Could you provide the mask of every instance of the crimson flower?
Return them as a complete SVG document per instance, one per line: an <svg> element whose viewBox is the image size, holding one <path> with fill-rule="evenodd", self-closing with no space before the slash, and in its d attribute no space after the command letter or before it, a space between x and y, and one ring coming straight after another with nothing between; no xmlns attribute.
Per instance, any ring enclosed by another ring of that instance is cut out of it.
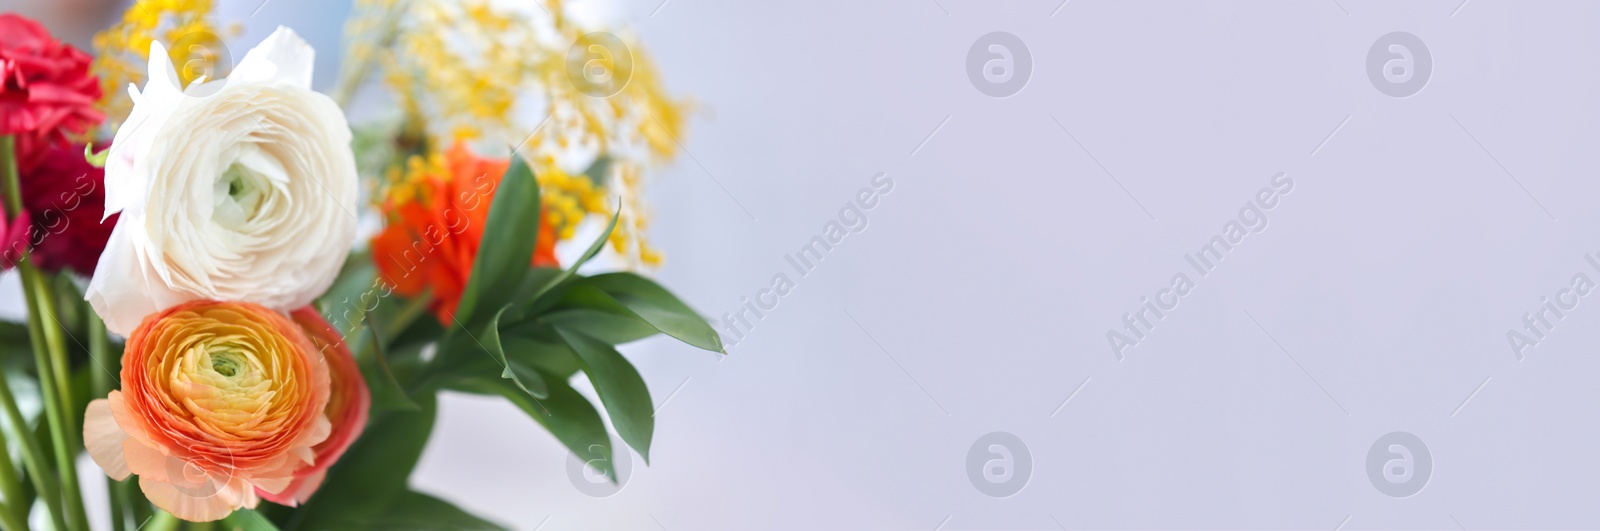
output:
<svg viewBox="0 0 1600 531"><path fill-rule="evenodd" d="M70 269L84 276L91 276L115 225L116 215L102 222L104 210L104 170L87 163L84 153L84 145L51 146L41 151L40 161L20 174L24 215L15 225L31 224L26 243L31 249L31 258L40 269L52 272Z"/></svg>
<svg viewBox="0 0 1600 531"><path fill-rule="evenodd" d="M38 22L13 14L0 14L0 135L16 136L16 152L19 168L25 170L41 160L47 147L67 144L69 135L81 135L101 122L105 116L94 107L102 94L98 79L90 71L91 56L57 40Z"/></svg>

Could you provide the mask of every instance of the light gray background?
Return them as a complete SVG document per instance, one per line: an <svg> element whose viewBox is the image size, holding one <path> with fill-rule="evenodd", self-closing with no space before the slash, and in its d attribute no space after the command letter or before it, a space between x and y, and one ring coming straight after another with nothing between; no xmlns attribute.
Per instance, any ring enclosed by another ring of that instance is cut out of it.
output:
<svg viewBox="0 0 1600 531"><path fill-rule="evenodd" d="M590 498L569 483L563 447L512 407L496 400L452 396L413 483L520 529L1005 529L1114 528L1390 529L1589 528L1600 526L1599 430L1600 306L1586 299L1519 363L1504 336L1580 272L1600 280L1582 256L1600 250L1596 197L1600 3L1580 0L1016 1L938 0L778 2L629 0L607 10L643 39L673 90L700 100L680 161L657 175L655 239L669 256L658 277L707 315L733 311L783 271L799 284L724 360L670 341L649 340L627 348L660 405L652 466L635 461L632 479L612 498ZM1385 96L1368 81L1366 55L1375 39L1394 30L1415 34L1430 48L1435 67L1427 88L1406 100ZM972 42L992 30L1014 33L1032 52L1032 77L1020 94L997 100L976 90L964 69ZM870 214L870 229L847 237L810 276L799 278L785 261L880 170L897 184ZM1434 466L1426 488L1408 499L1386 497L1367 478L1367 450L1381 434L1411 432L1427 444ZM968 481L967 450L981 435L1005 431L1025 441L1033 462L1029 485L1008 499L986 497ZM1184 262L1280 171L1297 186L1211 275L1201 278ZM1123 362L1114 357L1104 335L1182 270L1198 285ZM331 51L344 10L308 0L273 0L248 21L252 43L277 23L294 26ZM227 8L247 17L255 2Z"/></svg>

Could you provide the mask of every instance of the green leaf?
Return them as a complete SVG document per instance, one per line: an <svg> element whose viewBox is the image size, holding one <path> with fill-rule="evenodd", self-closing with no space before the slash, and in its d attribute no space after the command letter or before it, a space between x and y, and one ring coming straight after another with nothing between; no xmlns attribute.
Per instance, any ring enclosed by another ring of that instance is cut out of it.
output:
<svg viewBox="0 0 1600 531"><path fill-rule="evenodd" d="M654 406L645 383L635 368L610 345L577 332L556 327L557 334L577 353L585 372L595 387L619 435L644 458L645 462L649 462L649 449L654 427Z"/></svg>
<svg viewBox="0 0 1600 531"><path fill-rule="evenodd" d="M51 440L48 435L47 424L40 420L43 404L38 382L33 375L37 373L30 368L26 371L13 369L8 362L6 369L0 373L0 378L6 378L8 388L13 395L13 400L21 415L24 424L20 430L10 422L0 422L0 433L4 434L5 451L9 452L13 463L22 465L23 438L32 436L41 449L50 449ZM0 343L0 351L5 357L7 362L23 358L18 349L28 349L28 343ZM32 491L31 480L26 486ZM28 426L37 426L37 430Z"/></svg>
<svg viewBox="0 0 1600 531"><path fill-rule="evenodd" d="M364 296L363 302L370 300L367 304L373 309L365 313L375 321L383 323L382 329L385 333L382 337L386 345L394 345L403 336L413 333L413 329L421 327L430 330L443 330L429 313L429 307L434 302L432 286L414 296L408 297L390 294L385 300L383 294L375 292Z"/></svg>
<svg viewBox="0 0 1600 531"><path fill-rule="evenodd" d="M580 258L570 266L567 270L569 276L579 268L598 254L605 244L614 230L619 220L621 207L619 206L613 215L607 226L602 233L591 244Z"/></svg>
<svg viewBox="0 0 1600 531"><path fill-rule="evenodd" d="M548 377L549 395L547 399L533 399L506 380L486 377L466 377L452 380L444 384L446 388L463 392L504 397L541 425L584 461L597 463L597 467L614 480L616 476L610 465L613 453L603 421L597 410L580 394L569 386L564 379Z"/></svg>
<svg viewBox="0 0 1600 531"><path fill-rule="evenodd" d="M89 163L92 167L99 168L104 168L109 157L109 147L96 153L93 148L93 143L85 143L84 154L85 161Z"/></svg>
<svg viewBox="0 0 1600 531"><path fill-rule="evenodd" d="M87 335L87 329L86 317L82 314L89 308L80 302L85 300L83 295L73 280L73 275L62 271L60 274L46 275L45 281L51 284L50 291L56 298L56 316L57 324L68 336L74 339L68 343L68 348L75 348L85 352L88 350L76 339Z"/></svg>
<svg viewBox="0 0 1600 531"><path fill-rule="evenodd" d="M633 273L620 272L599 275L587 278L583 283L597 288L610 295L627 308L661 332L701 349L722 353L723 347L719 334L700 315L664 288L649 279Z"/></svg>
<svg viewBox="0 0 1600 531"><path fill-rule="evenodd" d="M582 172L582 175L588 178L593 184L597 188L605 186L610 174L611 167L613 166L613 161L611 157L607 155L599 155L589 167Z"/></svg>
<svg viewBox="0 0 1600 531"><path fill-rule="evenodd" d="M449 502L420 492L408 491L398 496L387 512L377 521L369 522L369 529L402 529L462 531L501 530L508 529L503 526L471 514Z"/></svg>
<svg viewBox="0 0 1600 531"><path fill-rule="evenodd" d="M600 236L592 242L581 257L567 268L545 283L523 303L530 305L530 313L536 313L543 307L538 304L543 296L570 278L574 276L577 270L599 253L615 228L620 215L620 206Z"/></svg>
<svg viewBox="0 0 1600 531"><path fill-rule="evenodd" d="M574 308L552 312L540 318L544 322L553 326L579 332L612 345L618 345L642 339L660 333L657 329L630 312L623 314L591 309Z"/></svg>
<svg viewBox="0 0 1600 531"><path fill-rule="evenodd" d="M415 319L412 323L399 332L390 344L390 356L400 356L395 351L405 348L412 348L419 349L424 345L436 342L446 331L442 325L431 315L421 318Z"/></svg>
<svg viewBox="0 0 1600 531"><path fill-rule="evenodd" d="M457 318L462 324L473 325L473 318L509 303L529 268L536 245L541 207L539 186L525 161L513 155L510 165L496 187L481 241L492 244L481 246L470 277L457 309Z"/></svg>
<svg viewBox="0 0 1600 531"><path fill-rule="evenodd" d="M548 325L540 325L544 330L535 330L527 327L515 329L503 328L499 332L503 352L508 362L538 371L542 379L547 382L552 378L567 379L582 369L576 353L560 339ZM490 356L477 355L475 351L472 356L465 356L459 362L446 365L435 365L433 370L440 378L459 377L472 377L502 373L505 368ZM454 348L480 350L474 345L470 346L458 344ZM471 339L461 340L470 344Z"/></svg>
<svg viewBox="0 0 1600 531"><path fill-rule="evenodd" d="M278 527L270 522L265 516L252 509L238 509L223 519L221 528L230 531L278 531Z"/></svg>
<svg viewBox="0 0 1600 531"><path fill-rule="evenodd" d="M506 378L507 373L514 375L512 379L524 391L534 398L547 398L549 393L547 384L535 369L514 360L507 360L506 371L502 373L502 378Z"/></svg>
<svg viewBox="0 0 1600 531"><path fill-rule="evenodd" d="M0 349L5 349L9 359L13 348L17 352L31 355L30 344L30 337L26 323L7 321L0 321Z"/></svg>
<svg viewBox="0 0 1600 531"><path fill-rule="evenodd" d="M363 368L363 376L370 385L372 397L372 409L376 411L397 410L418 411L420 407L411 398L396 378L385 354L384 335L378 326L377 321L368 315L364 322L369 333L367 338L372 346L374 364Z"/></svg>
<svg viewBox="0 0 1600 531"><path fill-rule="evenodd" d="M293 515L285 529L293 530L302 529L309 530L342 529L340 522L361 522L376 520L389 508L391 501L405 491L410 474L416 465L433 429L436 416L436 403L434 394L424 394L417 397L419 410L414 412L392 411L376 415L360 437L330 470L324 482L313 497Z"/></svg>
<svg viewBox="0 0 1600 531"><path fill-rule="evenodd" d="M506 316L510 320L521 320L524 315L530 312L539 312L553 304L552 296L559 295L560 290L554 290L555 285L565 278L566 273L563 269L545 267L531 268L523 278L513 299L520 305L518 309Z"/></svg>
<svg viewBox="0 0 1600 531"><path fill-rule="evenodd" d="M644 338L659 332L655 327L640 317L632 310L602 290L580 280L564 292L557 305L557 309L540 317L539 321L553 325L561 325L614 345Z"/></svg>
<svg viewBox="0 0 1600 531"><path fill-rule="evenodd" d="M548 338L541 338L514 331L503 331L501 338L504 350L509 360L530 366L547 375L553 375L562 380L570 377L582 368L575 352L550 331Z"/></svg>
<svg viewBox="0 0 1600 531"><path fill-rule="evenodd" d="M389 292L377 286L377 272L369 251L363 251L349 256L332 285L318 300L318 308L328 322L334 325L346 338L357 333L356 326L364 319L367 308L382 302L377 298Z"/></svg>
<svg viewBox="0 0 1600 531"><path fill-rule="evenodd" d="M545 381L535 370L520 363L508 361L500 339L499 324L501 316L513 306L508 304L500 309L480 330L479 334L472 337L478 346L497 362L501 370L500 377L511 380L522 390L534 398L546 398L549 392Z"/></svg>

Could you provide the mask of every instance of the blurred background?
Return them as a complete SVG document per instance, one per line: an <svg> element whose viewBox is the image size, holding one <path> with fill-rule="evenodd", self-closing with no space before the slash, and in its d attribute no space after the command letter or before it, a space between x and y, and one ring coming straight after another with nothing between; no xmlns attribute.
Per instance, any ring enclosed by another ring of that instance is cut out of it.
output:
<svg viewBox="0 0 1600 531"><path fill-rule="evenodd" d="M942 0L763 2L724 0L576 0L572 16L633 36L648 49L668 92L694 100L676 160L650 173L651 240L665 257L654 276L714 321L731 346L725 358L659 337L623 349L648 382L659 419L649 467L635 454L620 489L593 485L556 440L503 400L451 395L412 484L517 529L1375 529L1592 528L1600 526L1599 386L1600 309L1569 290L1580 276L1600 279L1600 212L1591 205L1598 191L1600 3L1582 0L1014 1ZM218 20L240 24L226 44L238 56L280 24L292 27L318 49L317 88L331 91L350 2L318 0L219 1ZM121 2L0 0L0 10L31 15L80 48L122 13ZM1524 325L1552 299L1564 308L1545 325ZM356 94L351 120L384 109ZM1539 338L1536 347L1512 346L1512 333ZM818 237L830 241L826 252L800 255ZM863 187L879 191L870 206L858 198Z"/></svg>

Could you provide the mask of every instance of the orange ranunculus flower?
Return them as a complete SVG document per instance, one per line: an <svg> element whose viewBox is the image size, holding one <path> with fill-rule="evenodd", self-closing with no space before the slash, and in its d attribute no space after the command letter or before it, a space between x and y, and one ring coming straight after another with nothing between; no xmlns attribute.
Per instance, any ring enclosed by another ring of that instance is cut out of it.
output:
<svg viewBox="0 0 1600 531"><path fill-rule="evenodd" d="M136 473L143 493L158 507L188 521L220 520L236 509L258 505L257 490L281 494L294 482L297 472L318 464L316 448L333 430L326 414L330 393L329 369L315 343L289 318L251 302L190 301L146 317L127 339L123 356L122 389L90 403L83 419L86 451L109 476L119 480Z"/></svg>
<svg viewBox="0 0 1600 531"><path fill-rule="evenodd" d="M293 507L308 500L325 478L327 471L360 435L366 424L370 408L370 393L355 359L339 332L330 325L314 307L306 306L292 312L290 316L324 356L330 370L330 396L325 412L332 425L332 430L327 439L313 447L315 464L296 472L293 482L281 492L273 493L258 487L256 492L267 500Z"/></svg>
<svg viewBox="0 0 1600 531"><path fill-rule="evenodd" d="M510 160L479 158L458 142L440 158L424 159L414 158L406 172L392 186L382 208L388 220L386 228L371 241L372 256L382 279L401 295L416 296L431 288L433 297L430 308L443 325L450 325L473 268L495 191ZM537 245L532 261L533 266L559 266L554 253L555 233L547 219L536 228L529 227L529 238L537 229Z"/></svg>

